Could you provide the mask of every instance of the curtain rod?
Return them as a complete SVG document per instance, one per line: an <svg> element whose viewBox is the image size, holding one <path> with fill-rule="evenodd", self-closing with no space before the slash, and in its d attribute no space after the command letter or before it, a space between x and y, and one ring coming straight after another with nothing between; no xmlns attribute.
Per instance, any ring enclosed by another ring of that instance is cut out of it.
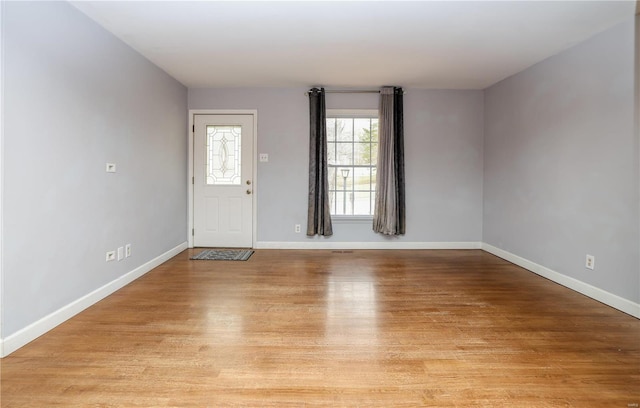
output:
<svg viewBox="0 0 640 408"><path fill-rule="evenodd" d="M325 93L380 93L380 91L378 90L325 90ZM309 92L305 92L304 95L308 97Z"/></svg>
<svg viewBox="0 0 640 408"><path fill-rule="evenodd" d="M380 93L380 90L325 90L325 93L354 93L352 94L361 93ZM305 92L304 95L307 96L309 95L309 92ZM406 91L403 91L403 94L406 94Z"/></svg>

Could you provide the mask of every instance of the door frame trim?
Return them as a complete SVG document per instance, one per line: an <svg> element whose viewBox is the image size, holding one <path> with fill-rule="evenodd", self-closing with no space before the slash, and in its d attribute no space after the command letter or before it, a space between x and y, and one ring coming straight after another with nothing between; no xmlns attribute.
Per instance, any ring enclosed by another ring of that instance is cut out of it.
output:
<svg viewBox="0 0 640 408"><path fill-rule="evenodd" d="M258 114L257 110L232 110L210 109L190 109L188 112L188 126L187 133L188 144L187 195L187 215L188 219L187 240L189 249L194 247L192 231L194 227L194 186L192 182L194 175L194 134L193 130L195 115L251 115L253 118L253 171L252 178L253 188L252 215L253 219L252 226L252 248L255 248L257 240L257 203L258 199L257 188L257 147L258 134L257 133L257 118Z"/></svg>

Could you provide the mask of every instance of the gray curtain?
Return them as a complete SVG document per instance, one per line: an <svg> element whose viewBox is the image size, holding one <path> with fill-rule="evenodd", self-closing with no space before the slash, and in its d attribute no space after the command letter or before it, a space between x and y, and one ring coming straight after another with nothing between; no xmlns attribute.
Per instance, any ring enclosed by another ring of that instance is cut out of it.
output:
<svg viewBox="0 0 640 408"><path fill-rule="evenodd" d="M383 87L380 92L379 125L379 149L377 167L376 197L373 224L373 231L387 235L405 235L405 203L403 113L403 89L396 87Z"/></svg>
<svg viewBox="0 0 640 408"><path fill-rule="evenodd" d="M324 88L314 88L309 91L310 121L310 142L309 175L308 211L307 236L317 235L332 236L332 227L329 202L328 185L327 146L325 93Z"/></svg>

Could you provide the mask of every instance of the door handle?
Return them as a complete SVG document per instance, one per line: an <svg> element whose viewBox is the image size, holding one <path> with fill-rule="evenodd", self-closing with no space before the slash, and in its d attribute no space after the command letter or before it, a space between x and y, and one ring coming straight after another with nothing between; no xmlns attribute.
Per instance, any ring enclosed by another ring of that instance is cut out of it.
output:
<svg viewBox="0 0 640 408"><path fill-rule="evenodd" d="M252 193L251 189L247 189L246 192L247 195L250 195Z"/></svg>
<svg viewBox="0 0 640 408"><path fill-rule="evenodd" d="M249 180L247 180L246 183L247 185L251 185L251 181Z"/></svg>

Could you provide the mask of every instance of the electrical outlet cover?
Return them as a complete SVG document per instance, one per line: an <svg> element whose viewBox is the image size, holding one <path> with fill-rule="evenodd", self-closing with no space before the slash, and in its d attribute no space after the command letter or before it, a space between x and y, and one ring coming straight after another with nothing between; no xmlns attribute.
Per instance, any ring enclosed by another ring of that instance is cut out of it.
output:
<svg viewBox="0 0 640 408"><path fill-rule="evenodd" d="M587 269L594 270L595 268L595 257L592 255L586 255L586 261L585 266Z"/></svg>

